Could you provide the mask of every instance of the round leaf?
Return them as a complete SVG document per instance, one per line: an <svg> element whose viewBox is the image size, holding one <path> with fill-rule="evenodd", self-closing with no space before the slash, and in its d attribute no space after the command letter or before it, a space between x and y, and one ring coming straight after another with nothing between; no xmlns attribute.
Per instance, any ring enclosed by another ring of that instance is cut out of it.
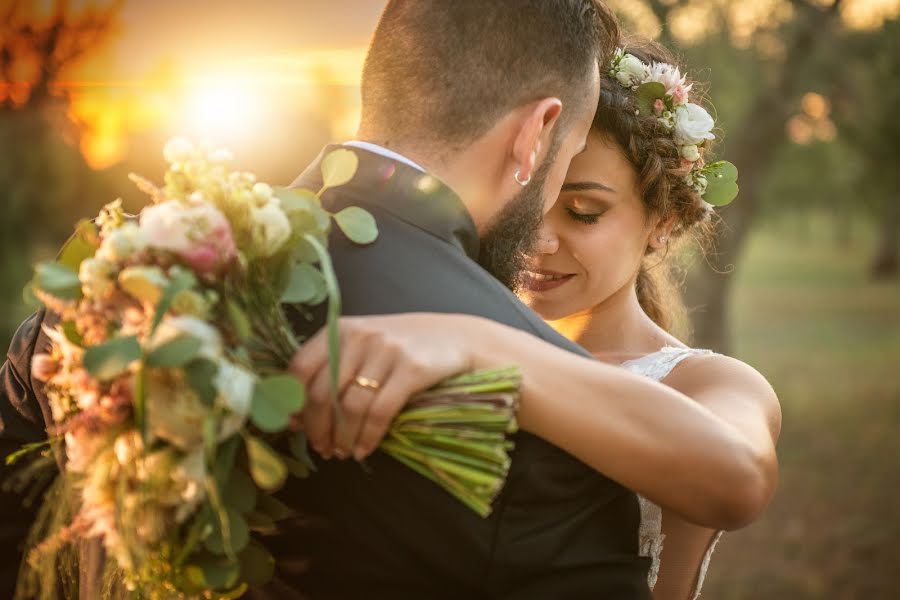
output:
<svg viewBox="0 0 900 600"><path fill-rule="evenodd" d="M67 300L76 300L82 298L81 284L77 273L72 269L62 264L54 262L45 262L37 265L35 270L34 287L60 299Z"/></svg>
<svg viewBox="0 0 900 600"><path fill-rule="evenodd" d="M352 151L344 148L340 148L329 153L323 160L321 164L321 170L323 178L323 188L329 188L342 185L350 181L356 173L358 166L358 156Z"/></svg>
<svg viewBox="0 0 900 600"><path fill-rule="evenodd" d="M305 391L302 385L295 377L288 375L282 375L259 380L255 385L251 408L250 416L253 423L262 430L266 432L276 432L285 429L289 423L291 416L301 410L305 401Z"/></svg>
<svg viewBox="0 0 900 600"><path fill-rule="evenodd" d="M265 490L275 490L283 484L287 476L287 469L284 463L275 451L260 439L249 434L246 438L246 446L251 476L258 486Z"/></svg>
<svg viewBox="0 0 900 600"><path fill-rule="evenodd" d="M286 289L282 295L281 302L288 303L311 303L318 298L323 298L326 294L325 281L320 271L308 263L302 263L297 265L291 270Z"/></svg>
<svg viewBox="0 0 900 600"><path fill-rule="evenodd" d="M274 557L262 546L256 542L252 542L241 552L238 558L240 563L241 577L249 586L260 586L269 582L274 574L275 562Z"/></svg>
<svg viewBox="0 0 900 600"><path fill-rule="evenodd" d="M367 211L361 208L352 206L344 209L334 215L335 221L347 237L352 241L358 244L368 244L374 242L378 235L377 226L374 217Z"/></svg>
<svg viewBox="0 0 900 600"><path fill-rule="evenodd" d="M661 82L648 82L639 86L635 93L635 97L641 114L653 114L654 110L654 104L657 99L664 99L666 94L666 88Z"/></svg>
<svg viewBox="0 0 900 600"><path fill-rule="evenodd" d="M703 200L714 206L724 206L733 201L739 192L739 188L736 181L738 174L737 169L732 163L725 161L719 161L708 166L704 169L704 173L707 179L707 188L703 196Z"/></svg>
<svg viewBox="0 0 900 600"><path fill-rule="evenodd" d="M230 507L226 507L226 511L228 523L228 537L231 550L236 553L240 552L246 547L249 542L249 529L246 522L240 513L236 510ZM225 542L221 524L217 518L212 519L213 527L213 532L206 538L205 543L207 549L216 554L225 554Z"/></svg>
<svg viewBox="0 0 900 600"><path fill-rule="evenodd" d="M199 353L202 346L201 340L195 337L188 335L179 335L173 339L160 345L150 352L146 360L147 366L157 368L172 368L182 366L194 359Z"/></svg>
<svg viewBox="0 0 900 600"><path fill-rule="evenodd" d="M140 359L141 355L141 348L136 336L127 336L114 338L102 344L88 348L83 356L83 364L86 370L94 377L102 381L112 379L124 372L133 361Z"/></svg>
<svg viewBox="0 0 900 600"><path fill-rule="evenodd" d="M243 469L234 469L231 474L223 492L225 503L240 513L246 513L253 510L255 506L257 498L257 489L250 476Z"/></svg>

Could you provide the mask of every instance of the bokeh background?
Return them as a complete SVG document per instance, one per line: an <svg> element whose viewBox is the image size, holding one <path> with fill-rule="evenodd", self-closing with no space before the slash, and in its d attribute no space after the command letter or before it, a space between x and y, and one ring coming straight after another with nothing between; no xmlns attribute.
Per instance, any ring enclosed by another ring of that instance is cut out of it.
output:
<svg viewBox="0 0 900 600"><path fill-rule="evenodd" d="M691 75L707 83L723 134L717 152L740 167L741 196L721 213L725 223L714 251L696 262L685 282L696 345L731 353L760 369L779 392L785 416L781 443L782 485L769 511L758 523L724 538L715 557L703 597L717 599L897 598L900 514L900 352L900 0L608 0L628 29L658 39L675 50ZM33 262L53 256L76 222L118 196L135 211L145 201L125 177L131 171L158 178L162 173L161 147L167 138L178 133L231 148L239 165L274 183L288 184L327 142L352 138L359 112L358 81L367 42L383 3L379 0L122 0L0 0L0 345L5 348L18 323L34 310L21 299Z"/></svg>

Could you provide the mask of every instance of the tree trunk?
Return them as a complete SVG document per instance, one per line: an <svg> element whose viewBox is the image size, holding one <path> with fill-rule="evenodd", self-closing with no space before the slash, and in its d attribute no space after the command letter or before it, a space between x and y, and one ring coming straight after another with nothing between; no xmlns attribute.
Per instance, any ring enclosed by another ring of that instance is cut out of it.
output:
<svg viewBox="0 0 900 600"><path fill-rule="evenodd" d="M878 249L870 269L872 277L876 279L887 279L900 274L900 199L892 201L888 201L885 205Z"/></svg>
<svg viewBox="0 0 900 600"><path fill-rule="evenodd" d="M740 194L734 203L721 212L722 221L717 229L717 247L707 258L710 267L696 270L689 281L687 298L693 317L693 344L727 354L731 351L730 326L730 296L733 279L729 274L737 265L747 235L758 211L759 186L776 158L772 149L782 143L786 124L804 89L799 88L797 73L801 72L818 47L829 39L839 15L839 0L831 7L823 10L805 2L797 2L797 30L771 86L763 87L743 122L744 126L734 134L730 159L740 170Z"/></svg>

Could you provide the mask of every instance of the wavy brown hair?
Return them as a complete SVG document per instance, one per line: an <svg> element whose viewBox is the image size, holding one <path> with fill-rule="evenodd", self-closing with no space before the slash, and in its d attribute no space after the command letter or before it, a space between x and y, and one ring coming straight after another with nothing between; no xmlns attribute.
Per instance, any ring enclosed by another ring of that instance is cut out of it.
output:
<svg viewBox="0 0 900 600"><path fill-rule="evenodd" d="M592 127L592 132L617 145L636 172L638 189L648 220L658 216L662 222L674 217L675 221L666 250L663 255L648 247L636 281L636 291L641 306L654 322L669 332L687 333L687 312L681 296L682 274L669 258L685 240L697 241L704 250L712 238L714 214L705 207L699 194L685 183L685 168L672 134L654 115L638 114L634 91L624 87L604 69L599 106ZM647 64L654 62L676 64L671 52L659 44L646 40L629 39L625 50ZM693 103L698 103L699 89L696 83L691 92Z"/></svg>

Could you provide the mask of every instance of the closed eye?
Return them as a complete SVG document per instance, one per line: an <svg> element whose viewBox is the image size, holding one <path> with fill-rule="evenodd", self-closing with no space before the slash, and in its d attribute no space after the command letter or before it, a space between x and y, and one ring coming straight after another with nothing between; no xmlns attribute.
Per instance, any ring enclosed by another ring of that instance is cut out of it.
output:
<svg viewBox="0 0 900 600"><path fill-rule="evenodd" d="M586 224L595 224L605 211L601 212L587 213L581 213L576 211L569 207L566 207L566 212L570 218L578 222Z"/></svg>

